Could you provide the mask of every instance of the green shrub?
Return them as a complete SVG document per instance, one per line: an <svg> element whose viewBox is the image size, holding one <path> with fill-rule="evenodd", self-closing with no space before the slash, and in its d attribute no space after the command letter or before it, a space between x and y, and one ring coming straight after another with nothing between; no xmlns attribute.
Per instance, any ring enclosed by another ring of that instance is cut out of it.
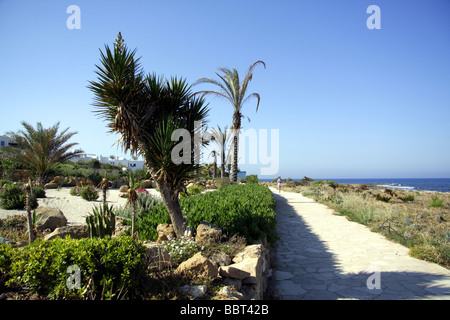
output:
<svg viewBox="0 0 450 320"><path fill-rule="evenodd" d="M89 174L88 174L86 178L92 182L94 186L98 186L101 181L102 181L103 177L97 172L93 172Z"/></svg>
<svg viewBox="0 0 450 320"><path fill-rule="evenodd" d="M415 200L415 196L412 194L408 194L402 197L400 196L399 198L404 202L411 202Z"/></svg>
<svg viewBox="0 0 450 320"><path fill-rule="evenodd" d="M12 184L7 184L4 188L0 188L0 207L7 210L21 209L25 209L26 196L22 187ZM31 203L31 208L33 209L37 207L38 203L35 195L32 196Z"/></svg>
<svg viewBox="0 0 450 320"><path fill-rule="evenodd" d="M79 186L74 186L76 187L72 187L70 190L70 194L73 196L80 196L81 187Z"/></svg>
<svg viewBox="0 0 450 320"><path fill-rule="evenodd" d="M246 238L248 243L261 238L266 237L270 243L274 243L276 239L275 230L276 225L275 214L275 202L271 192L267 187L257 184L249 184L245 185L230 185L217 191L203 194L199 194L189 197L180 199L180 205L188 226L195 230L201 222L207 221L221 228L223 232L229 236L237 234ZM165 223L170 223L170 217L164 205L154 206L153 209L139 216L136 223L136 228L139 232L140 239L153 240L157 239L156 228L158 224Z"/></svg>
<svg viewBox="0 0 450 320"><path fill-rule="evenodd" d="M188 188L187 187L187 191L188 195L193 195L201 193L204 191L204 187L200 185L193 185Z"/></svg>
<svg viewBox="0 0 450 320"><path fill-rule="evenodd" d="M68 238L64 239L57 238L50 241L38 240L22 249L9 250L5 258L0 258L0 271L10 278L6 284L10 286L18 285L30 287L31 291L50 298L59 299L114 299L126 295L131 298L139 294L140 288L139 283L146 270L145 255L145 247L129 237L118 237L114 239L106 238L83 239L77 240ZM80 289L69 289L67 285L69 276L68 266L77 266L80 271ZM0 251L6 251L0 244Z"/></svg>
<svg viewBox="0 0 450 320"><path fill-rule="evenodd" d="M150 194L145 192L137 192L138 199L136 205L136 211L138 216L143 213L150 211L154 207L163 203L161 198L154 197ZM126 204L125 206L116 208L115 213L116 215L127 219L132 219L133 211L131 207Z"/></svg>
<svg viewBox="0 0 450 320"><path fill-rule="evenodd" d="M112 204L111 206L107 205L101 205L93 208L93 214L86 217L86 223L88 227L88 233L91 238L96 237L100 237L102 238L106 236L112 236L115 229L115 216Z"/></svg>
<svg viewBox="0 0 450 320"><path fill-rule="evenodd" d="M93 201L97 199L98 199L99 195L97 190L92 186L85 186L83 187L82 187L79 193L81 198L88 201Z"/></svg>
<svg viewBox="0 0 450 320"><path fill-rule="evenodd" d="M218 189L219 190L226 187L231 183L229 179L230 178L219 178L217 179L216 180L216 185Z"/></svg>
<svg viewBox="0 0 450 320"><path fill-rule="evenodd" d="M335 189L339 187L340 185L339 183L332 181L328 181L328 185L332 188Z"/></svg>
<svg viewBox="0 0 450 320"><path fill-rule="evenodd" d="M439 197L435 196L433 196L432 199L431 203L430 201L430 206L434 208L439 208L443 206L443 202Z"/></svg>
<svg viewBox="0 0 450 320"><path fill-rule="evenodd" d="M378 194L376 194L375 197L377 200L382 201L387 203L390 202L391 198L390 196L385 196Z"/></svg>
<svg viewBox="0 0 450 320"><path fill-rule="evenodd" d="M247 182L250 183L257 183L259 182L258 177L257 175L248 175L246 178Z"/></svg>
<svg viewBox="0 0 450 320"><path fill-rule="evenodd" d="M0 188L6 185L14 184L13 183L13 181L6 179L0 179Z"/></svg>
<svg viewBox="0 0 450 320"><path fill-rule="evenodd" d="M40 187L33 187L33 193L36 198L46 198L46 194L44 189Z"/></svg>

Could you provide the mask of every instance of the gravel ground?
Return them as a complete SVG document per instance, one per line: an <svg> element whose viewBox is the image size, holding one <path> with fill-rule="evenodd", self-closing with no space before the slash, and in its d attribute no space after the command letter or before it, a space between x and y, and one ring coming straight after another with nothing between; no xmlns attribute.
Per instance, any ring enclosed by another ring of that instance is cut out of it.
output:
<svg viewBox="0 0 450 320"><path fill-rule="evenodd" d="M92 212L93 207L102 203L102 193L99 191L100 197L95 201L87 201L78 196L74 196L70 195L70 188L61 188L60 190L56 189L46 189L46 198L38 199L39 207L45 207L56 208L62 211L68 221L68 225L81 224L85 224L85 217ZM119 197L119 189L109 189L107 195L107 202L117 207L121 206L125 206L127 199ZM11 215L26 215L26 210L5 210L0 208L0 219L3 219ZM159 196L159 192L154 189L148 189L149 193L156 196Z"/></svg>

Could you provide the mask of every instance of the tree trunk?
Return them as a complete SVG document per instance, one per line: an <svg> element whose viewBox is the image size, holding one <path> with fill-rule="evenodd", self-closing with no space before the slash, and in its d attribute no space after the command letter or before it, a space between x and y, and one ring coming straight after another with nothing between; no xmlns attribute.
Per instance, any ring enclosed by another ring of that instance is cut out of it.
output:
<svg viewBox="0 0 450 320"><path fill-rule="evenodd" d="M225 165L226 167L225 160L225 153L224 148L221 155L222 159L221 160L222 163L221 168L221 178L225 178Z"/></svg>
<svg viewBox="0 0 450 320"><path fill-rule="evenodd" d="M230 181L235 182L237 181L238 163L238 135L239 130L234 130L233 133L233 155L232 159L230 177Z"/></svg>
<svg viewBox="0 0 450 320"><path fill-rule="evenodd" d="M34 229L32 213L31 208L31 204L33 192L31 180L30 178L26 187L26 203L27 219L29 238L29 244L33 243L34 239Z"/></svg>
<svg viewBox="0 0 450 320"><path fill-rule="evenodd" d="M182 214L181 208L177 196L172 194L166 184L155 180L157 184L162 198L168 212L177 237L179 238L183 237L185 232L186 226L186 222Z"/></svg>
<svg viewBox="0 0 450 320"><path fill-rule="evenodd" d="M230 181L235 182L237 182L238 162L238 154L239 138L239 134L241 126L241 116L240 112L235 110L233 114L233 124L231 130L231 131L233 138L233 155L232 159L230 177Z"/></svg>

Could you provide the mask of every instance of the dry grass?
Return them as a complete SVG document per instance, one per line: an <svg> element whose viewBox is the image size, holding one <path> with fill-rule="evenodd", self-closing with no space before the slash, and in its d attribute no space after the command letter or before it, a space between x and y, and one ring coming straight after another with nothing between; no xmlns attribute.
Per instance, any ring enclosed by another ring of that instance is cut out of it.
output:
<svg viewBox="0 0 450 320"><path fill-rule="evenodd" d="M332 187L327 183L314 183L309 186L287 186L282 189L286 191L298 192L330 207L340 214L346 215L350 220L367 225L373 231L382 233L387 237L410 248L410 254L418 258L437 263L450 269L450 193L445 193L421 191L393 191L360 185L340 185Z"/></svg>

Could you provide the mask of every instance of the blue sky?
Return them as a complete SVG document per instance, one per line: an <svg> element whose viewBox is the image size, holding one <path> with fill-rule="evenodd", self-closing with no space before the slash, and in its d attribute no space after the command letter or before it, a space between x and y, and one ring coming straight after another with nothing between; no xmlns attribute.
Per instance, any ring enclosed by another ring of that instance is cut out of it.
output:
<svg viewBox="0 0 450 320"><path fill-rule="evenodd" d="M124 155L113 143L117 136L107 134L105 124L93 114L92 95L87 88L88 80L95 80L94 67L99 61L99 50L112 43L120 30L129 48L137 48L145 72L184 77L191 83L201 77L214 77L219 66L236 67L243 76L253 61L263 60L268 68L256 67L249 91L261 94L259 110L255 112L256 100L248 101L242 112L252 120L243 120L244 130L279 130L279 170L270 176L328 178L450 177L450 18L450 2L445 0L417 1L344 0L340 1L309 0L275 1L256 0L124 1L23 1L1 0L0 5L0 38L3 46L0 52L0 134L20 129L23 120L34 124L40 120L46 127L60 121L62 127L79 133L73 138L85 152L106 155ZM229 125L232 120L232 106L224 100L208 98L211 107L208 126ZM79 6L81 14L81 30L71 30L66 27L67 7L73 4ZM366 11L369 5L378 5L381 11L381 29L368 30L366 22L370 15ZM262 165L258 147L258 163L250 165L248 159L241 159L243 170L260 175ZM193 90L211 88L200 85Z"/></svg>

